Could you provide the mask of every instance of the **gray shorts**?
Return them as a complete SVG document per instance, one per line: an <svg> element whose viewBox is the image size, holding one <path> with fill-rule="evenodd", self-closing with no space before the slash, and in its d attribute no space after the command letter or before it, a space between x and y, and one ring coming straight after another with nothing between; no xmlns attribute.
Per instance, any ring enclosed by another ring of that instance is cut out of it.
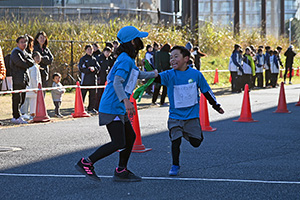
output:
<svg viewBox="0 0 300 200"><path fill-rule="evenodd" d="M169 118L168 123L169 134L171 141L173 141L181 137L183 137L188 141L189 141L189 137L197 138L198 139L203 140L203 134L202 132L199 118L197 118L186 120L181 120Z"/></svg>

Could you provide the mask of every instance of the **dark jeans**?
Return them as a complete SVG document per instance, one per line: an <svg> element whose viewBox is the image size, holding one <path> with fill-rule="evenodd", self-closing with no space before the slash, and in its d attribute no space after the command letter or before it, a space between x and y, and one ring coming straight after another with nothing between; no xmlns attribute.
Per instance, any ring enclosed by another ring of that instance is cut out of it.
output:
<svg viewBox="0 0 300 200"><path fill-rule="evenodd" d="M95 106L96 106L95 102L96 98L95 100L96 96L96 89L81 89L83 101L84 103L86 95L89 90L89 98L88 111L90 111L94 109L96 109L97 110Z"/></svg>
<svg viewBox="0 0 300 200"><path fill-rule="evenodd" d="M263 88L261 87L263 87L263 73L256 73L256 76L254 80L257 80L257 87ZM254 82L255 84L255 81Z"/></svg>
<svg viewBox="0 0 300 200"><path fill-rule="evenodd" d="M292 65L290 66L286 66L285 70L284 79L285 82L286 78L288 71L290 71L289 77L289 81L291 82L292 76L292 72L293 68Z"/></svg>
<svg viewBox="0 0 300 200"><path fill-rule="evenodd" d="M21 114L20 109L23 104L25 100L26 94L25 92L21 93L13 93L12 96L12 104L13 114L13 118L17 119L18 118L22 115ZM23 85L24 84L20 85L17 85L13 84L13 90L21 90L26 88L25 84Z"/></svg>
<svg viewBox="0 0 300 200"><path fill-rule="evenodd" d="M272 87L276 87L278 77L278 73L272 73L271 76L271 85Z"/></svg>
<svg viewBox="0 0 300 200"><path fill-rule="evenodd" d="M252 89L252 75L250 74L243 74L241 78L241 89L242 87L244 91L244 88L247 83L248 85L250 90L251 87Z"/></svg>
<svg viewBox="0 0 300 200"><path fill-rule="evenodd" d="M238 82L238 77L237 72L232 71L230 72L231 76L231 86L232 92L236 92L239 91L238 88L238 84L237 86Z"/></svg>
<svg viewBox="0 0 300 200"><path fill-rule="evenodd" d="M111 142L108 143L103 145L99 148L91 155L89 157L90 160L94 163L103 158L106 157L120 149L122 149L119 154L119 167L123 167L126 168L135 140L136 136L134 131L129 120L124 124L120 121L114 121L107 125L106 126L108 131L111 138Z"/></svg>
<svg viewBox="0 0 300 200"><path fill-rule="evenodd" d="M163 86L159 84L158 83L155 87L152 99L152 103L155 103L158 97L161 86L163 87L162 95L161 96L160 103L162 106L165 102L165 100L167 93L167 87L165 86Z"/></svg>
<svg viewBox="0 0 300 200"><path fill-rule="evenodd" d="M265 86L268 87L266 86L270 85L271 75L271 71L269 70L265 70Z"/></svg>
<svg viewBox="0 0 300 200"><path fill-rule="evenodd" d="M61 101L55 101L53 102L55 106L55 113L56 115L60 115L61 114L60 111Z"/></svg>

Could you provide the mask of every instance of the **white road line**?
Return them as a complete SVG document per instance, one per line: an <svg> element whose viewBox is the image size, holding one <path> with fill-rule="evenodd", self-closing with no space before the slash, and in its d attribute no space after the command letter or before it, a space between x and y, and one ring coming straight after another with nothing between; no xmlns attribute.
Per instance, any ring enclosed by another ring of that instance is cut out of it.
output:
<svg viewBox="0 0 300 200"><path fill-rule="evenodd" d="M275 181L257 180L253 180L233 179L219 179L199 178L186 178L158 177L142 177L142 179L147 180L162 180L181 181L201 181L220 182L233 182L250 183L254 183L273 184L299 184L300 186L300 182L294 181ZM45 177L64 178L83 178L86 176L82 175L66 175L46 174L14 174L4 173L0 173L0 176L6 176L25 177ZM112 178L112 176L98 176L101 178Z"/></svg>

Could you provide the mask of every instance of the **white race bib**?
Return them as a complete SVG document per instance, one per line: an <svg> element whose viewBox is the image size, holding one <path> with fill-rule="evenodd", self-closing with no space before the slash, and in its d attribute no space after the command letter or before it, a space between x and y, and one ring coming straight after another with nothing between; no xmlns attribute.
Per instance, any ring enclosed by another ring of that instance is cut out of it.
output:
<svg viewBox="0 0 300 200"><path fill-rule="evenodd" d="M139 73L139 71L135 69L132 69L127 83L125 87L125 92L129 93L127 94L132 94L133 91L136 85Z"/></svg>
<svg viewBox="0 0 300 200"><path fill-rule="evenodd" d="M198 103L197 94L197 87L196 82L193 82L193 83L182 85L174 85L174 100L175 108L184 108L193 106Z"/></svg>

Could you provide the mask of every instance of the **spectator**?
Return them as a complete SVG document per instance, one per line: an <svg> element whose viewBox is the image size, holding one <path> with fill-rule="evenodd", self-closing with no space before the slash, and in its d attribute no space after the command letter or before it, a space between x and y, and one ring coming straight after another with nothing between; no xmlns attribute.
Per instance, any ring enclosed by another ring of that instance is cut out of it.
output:
<svg viewBox="0 0 300 200"><path fill-rule="evenodd" d="M271 50L270 46L266 46L265 49L266 53L265 51L265 87L268 87L270 84L270 79L271 75L270 68L270 50Z"/></svg>
<svg viewBox="0 0 300 200"><path fill-rule="evenodd" d="M203 57L207 56L207 55L199 50L199 47L194 47L193 50L192 54L194 55L194 62L196 69L200 71L201 65L201 57Z"/></svg>
<svg viewBox="0 0 300 200"><path fill-rule="evenodd" d="M272 60L270 57L271 63L271 69L270 67L271 73L271 85L274 89L276 87L277 79L278 79L279 69L280 63L279 65L278 56L278 51L276 50L273 51Z"/></svg>
<svg viewBox="0 0 300 200"><path fill-rule="evenodd" d="M105 47L103 50L103 52L100 56L96 58L98 63L100 66L100 70L97 74L97 83L98 85L102 85L104 86L107 79L107 76L114 63L114 60L111 55L111 50L109 47ZM97 91L97 95L96 108L99 108L99 104L101 100L102 95L104 91L104 88L98 88Z"/></svg>
<svg viewBox="0 0 300 200"><path fill-rule="evenodd" d="M39 52L34 52L32 56L34 60L35 64L31 67L29 69L29 83L27 87L27 89L31 89L38 88L38 84L41 83L41 77L39 68L39 64L41 61L41 56ZM37 95L37 91L33 91L31 92L27 92L25 102L29 102L28 103L28 106L26 109L27 109L25 114L27 115L29 106L30 110L30 116L26 119L28 119L32 120L36 114L36 109ZM24 118L24 115L21 116ZM24 106L25 103L22 105Z"/></svg>
<svg viewBox="0 0 300 200"><path fill-rule="evenodd" d="M86 45L85 48L86 55L83 56L80 60L79 65L78 63L79 70L81 73L81 85L84 86L96 86L97 84L97 73L99 72L100 68L100 67L95 57L92 56L93 49L92 45ZM96 114L98 113L96 109L96 101L95 103L96 97L96 89L82 89L82 93L83 101L83 103L88 90L89 92L89 99L88 112L92 114Z"/></svg>
<svg viewBox="0 0 300 200"><path fill-rule="evenodd" d="M289 75L290 73L289 80L289 84L292 84L291 79L292 79L292 75L293 65L294 57L296 56L296 52L293 49L293 45L290 45L286 52L284 54L286 57L285 69L284 80L284 85L286 82L286 76L288 71L290 72Z"/></svg>
<svg viewBox="0 0 300 200"><path fill-rule="evenodd" d="M10 55L12 54L8 54L4 57L4 61L6 70L6 76L4 80L3 81L2 86L2 90L12 90L12 78L10 64Z"/></svg>
<svg viewBox="0 0 300 200"><path fill-rule="evenodd" d="M245 53L243 59L243 69L244 73L242 77L242 86L244 89L245 84L248 84L250 90L251 89L253 88L252 82L253 84L253 76L255 76L255 64L253 59L251 55L251 51L250 47L248 47L245 49Z"/></svg>
<svg viewBox="0 0 300 200"><path fill-rule="evenodd" d="M153 48L149 43L146 47L146 51L147 51L145 55L145 59L153 66L153 54L154 56Z"/></svg>
<svg viewBox="0 0 300 200"><path fill-rule="evenodd" d="M234 47L234 49L230 58L229 65L229 69L231 76L232 79L231 84L231 88L233 93L237 92L241 92L240 83L239 85L239 80L238 71L243 72L242 65L242 57L240 53L241 47L239 44L235 44Z"/></svg>
<svg viewBox="0 0 300 200"><path fill-rule="evenodd" d="M34 61L31 57L25 50L26 49L28 40L26 36L23 35L18 37L16 41L17 43L17 47L12 50L10 58L10 64L13 82L13 90L20 90L25 89L29 82L29 76L27 72L27 68L28 69L34 65ZM11 95L13 96L12 97L13 117L11 121L16 124L26 124L27 122L21 117L20 108L24 102L25 98L25 93L15 93Z"/></svg>
<svg viewBox="0 0 300 200"><path fill-rule="evenodd" d="M49 75L49 66L53 61L53 56L51 52L48 47L48 39L46 34L44 31L40 31L36 36L34 39L34 51L38 51L41 55L42 56L40 64L40 70L42 81L42 87L47 87L48 83ZM45 91L44 94L45 96Z"/></svg>
<svg viewBox="0 0 300 200"><path fill-rule="evenodd" d="M117 51L119 45L118 41L114 40L116 41L113 41L113 45L112 56L115 62L115 60L116 60L118 56Z"/></svg>
<svg viewBox="0 0 300 200"><path fill-rule="evenodd" d="M93 45L93 56L96 58L101 55L100 47L98 43L93 43L92 47Z"/></svg>
<svg viewBox="0 0 300 200"><path fill-rule="evenodd" d="M54 73L52 77L53 79L52 87L59 87L59 89L53 90L51 92L52 97L54 105L55 105L55 117L62 118L63 118L63 116L60 111L60 108L62 100L62 96L65 92L65 89L61 87L63 86L60 81L61 81L61 74L57 73Z"/></svg>
<svg viewBox="0 0 300 200"><path fill-rule="evenodd" d="M153 51L154 53L159 50L159 44L155 41L154 40L153 47Z"/></svg>
<svg viewBox="0 0 300 200"><path fill-rule="evenodd" d="M154 60L156 68L158 71L159 72L167 71L167 70L171 69L170 66L170 51L171 47L170 44L166 43L161 49L161 50L155 53ZM162 85L159 83L155 83L154 94L153 92L152 103L154 105L156 105L156 101ZM165 98L167 94L167 87L163 85L163 89L160 101L160 105L163 106L164 106L165 102Z"/></svg>
<svg viewBox="0 0 300 200"><path fill-rule="evenodd" d="M263 52L261 48L260 49L259 47L258 52L256 56L257 63L256 64L256 76L254 80L258 79L257 80L257 87L259 88L263 88L263 70L265 63L265 58L263 54ZM255 85L255 80L254 83Z"/></svg>

